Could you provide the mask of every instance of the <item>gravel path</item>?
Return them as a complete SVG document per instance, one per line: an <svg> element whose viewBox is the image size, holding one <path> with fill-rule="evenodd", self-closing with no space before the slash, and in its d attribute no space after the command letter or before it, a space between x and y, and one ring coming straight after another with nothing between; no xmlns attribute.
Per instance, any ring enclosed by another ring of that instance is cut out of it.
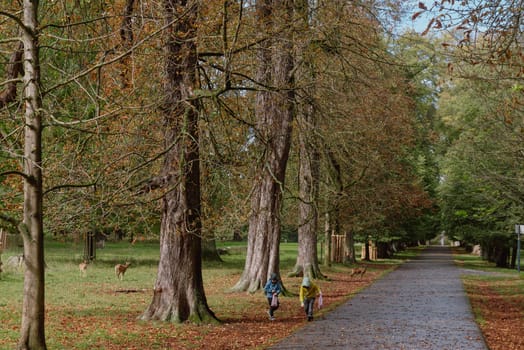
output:
<svg viewBox="0 0 524 350"><path fill-rule="evenodd" d="M460 278L461 270L453 264L451 250L446 247L429 247L417 258L402 264L399 268L377 281L350 300L328 314L322 319L316 319L270 349L317 349L416 350L432 349L439 350L487 350L482 334L474 321L473 315Z"/></svg>

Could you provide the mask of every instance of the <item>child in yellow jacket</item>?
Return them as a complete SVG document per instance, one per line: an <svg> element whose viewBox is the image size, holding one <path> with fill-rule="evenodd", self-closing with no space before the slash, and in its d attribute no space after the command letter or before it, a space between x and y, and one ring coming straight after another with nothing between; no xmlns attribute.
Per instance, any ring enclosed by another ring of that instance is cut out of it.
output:
<svg viewBox="0 0 524 350"><path fill-rule="evenodd" d="M319 307L321 306L321 302L322 294L320 289L317 285L310 281L309 277L304 277L299 291L299 296L301 304L307 316L308 321L313 321L313 314L315 298L318 296L319 298Z"/></svg>

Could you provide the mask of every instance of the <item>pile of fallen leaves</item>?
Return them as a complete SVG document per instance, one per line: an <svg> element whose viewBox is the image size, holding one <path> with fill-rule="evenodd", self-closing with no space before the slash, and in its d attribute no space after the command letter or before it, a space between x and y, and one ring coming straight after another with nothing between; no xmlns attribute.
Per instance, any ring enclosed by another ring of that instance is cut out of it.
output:
<svg viewBox="0 0 524 350"><path fill-rule="evenodd" d="M240 275L234 274L215 281L205 287L208 303L217 317L221 320L220 324L201 325L140 322L137 318L151 299L150 293L134 293L134 295L119 295L114 297L132 297L137 307L130 311L118 310L108 310L99 314L78 315L78 310L69 318L62 308L48 311L49 325L53 327L60 323L62 337L60 343L67 348L78 348L82 345L77 342L83 337L83 333L103 332L97 336L97 344L89 343L89 348L104 349L208 349L212 350L239 349L264 349L289 335L308 322L298 300L298 295L280 298L280 307L275 313L276 320L269 321L267 311L267 301L262 292L251 294L243 292L239 293L232 293L227 290L239 279ZM315 310L315 318L319 317L351 297L356 292L376 280L385 270L392 269L394 265L384 265L373 263L363 277L350 277L349 268L341 268L336 272L330 272L325 280L316 280L323 293L323 308ZM283 284L288 291L297 294L302 278L283 278Z"/></svg>
<svg viewBox="0 0 524 350"><path fill-rule="evenodd" d="M276 321L269 321L267 311L267 301L261 292L253 296L248 296L244 293L236 293L229 296L230 300L244 299L243 304L250 305L247 301L251 299L251 305L226 318L222 319L224 323L219 326L211 327L201 339L200 346L207 349L260 349L265 348L284 338L306 324L307 320L303 310L300 306L298 295L293 297L282 297L280 307L275 313ZM315 317L321 317L325 313L347 300L354 294L374 281L387 269L391 269L393 265L384 265L374 264L362 278L356 277L351 277L347 270L340 272L333 272L329 273L326 280L320 280L316 281L323 293L323 307L319 310L315 308ZM302 281L301 277L284 280L284 287L290 291L298 294L299 286ZM235 276L233 282L237 280L239 276ZM199 348L197 344L193 344L194 348ZM172 348L178 348L171 343Z"/></svg>
<svg viewBox="0 0 524 350"><path fill-rule="evenodd" d="M524 349L524 294L522 293L523 285L522 279L518 277L511 277L508 276L494 279L470 278L465 279L465 285L472 307L475 312L478 322L487 344L490 350L517 350Z"/></svg>

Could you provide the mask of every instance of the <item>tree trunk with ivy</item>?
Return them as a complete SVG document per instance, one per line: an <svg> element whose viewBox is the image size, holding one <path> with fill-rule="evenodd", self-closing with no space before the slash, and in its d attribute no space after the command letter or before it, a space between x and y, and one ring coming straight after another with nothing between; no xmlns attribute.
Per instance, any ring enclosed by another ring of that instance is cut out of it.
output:
<svg viewBox="0 0 524 350"><path fill-rule="evenodd" d="M200 105L191 93L198 87L197 69L196 24L198 12L198 1L165 0L166 23L172 23L166 31L165 44L165 98L164 111L166 152L162 172L163 178L168 179L167 190L163 198L163 206L160 236L160 258L152 302L141 316L141 320L159 320L179 323L187 320L198 323L208 323L217 321L213 312L209 309L204 290L202 274L201 249L202 234L201 215L198 121Z"/></svg>

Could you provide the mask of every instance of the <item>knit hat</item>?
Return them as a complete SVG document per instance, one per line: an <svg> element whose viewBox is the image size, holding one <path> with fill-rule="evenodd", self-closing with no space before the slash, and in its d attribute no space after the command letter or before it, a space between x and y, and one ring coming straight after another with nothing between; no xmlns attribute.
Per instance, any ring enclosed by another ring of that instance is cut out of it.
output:
<svg viewBox="0 0 524 350"><path fill-rule="evenodd" d="M302 286L305 287L310 287L311 283L310 284L310 279L308 277L304 277L302 282Z"/></svg>
<svg viewBox="0 0 524 350"><path fill-rule="evenodd" d="M278 280L278 275L276 273L272 273L270 279L273 280Z"/></svg>

